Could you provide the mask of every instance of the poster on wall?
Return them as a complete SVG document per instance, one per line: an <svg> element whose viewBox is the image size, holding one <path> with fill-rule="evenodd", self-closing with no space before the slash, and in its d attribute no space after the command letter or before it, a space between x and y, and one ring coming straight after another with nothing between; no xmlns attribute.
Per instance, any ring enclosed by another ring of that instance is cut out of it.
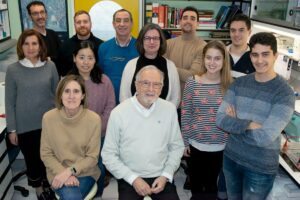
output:
<svg viewBox="0 0 300 200"><path fill-rule="evenodd" d="M84 10L90 13L92 24L92 30L93 34L104 41L109 39L115 36L115 31L113 27L112 22L114 12L118 10L123 8L130 11L132 15L133 19L133 23L132 36L137 37L139 30L139 0L88 0L90 1L84 0L74 0L75 12L79 10Z"/></svg>
<svg viewBox="0 0 300 200"><path fill-rule="evenodd" d="M67 0L39 0L44 3L47 11L47 21L46 28L51 29L57 32L59 36L59 38L63 41L69 38L68 29L68 21L67 4ZM34 0L19 0L20 17L21 21L22 31L25 29L31 28L33 27L32 22L28 13L26 7L29 3L33 1Z"/></svg>

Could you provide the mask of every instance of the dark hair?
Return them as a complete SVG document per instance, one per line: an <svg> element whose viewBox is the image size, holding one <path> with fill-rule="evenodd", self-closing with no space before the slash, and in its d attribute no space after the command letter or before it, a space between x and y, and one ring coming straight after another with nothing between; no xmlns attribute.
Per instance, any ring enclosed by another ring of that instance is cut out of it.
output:
<svg viewBox="0 0 300 200"><path fill-rule="evenodd" d="M255 34L250 38L249 45L251 53L253 48L256 44L260 44L266 46L270 46L271 50L272 49L274 56L277 52L277 42L276 38L272 33L266 32L260 32Z"/></svg>
<svg viewBox="0 0 300 200"><path fill-rule="evenodd" d="M249 17L247 15L243 14L238 14L236 15L230 19L229 23L228 24L229 29L231 24L231 23L237 21L243 21L246 25L248 30L252 29L251 28L251 21Z"/></svg>
<svg viewBox="0 0 300 200"><path fill-rule="evenodd" d="M76 17L83 14L89 15L88 16L91 23L91 18L88 12L84 10L80 10L75 13L73 19L75 23L75 21Z"/></svg>
<svg viewBox="0 0 300 200"><path fill-rule="evenodd" d="M189 6L187 7L185 7L182 11L181 15L180 16L180 21L182 19L184 12L189 11L195 12L197 16L197 21L199 21L199 15L198 11L195 7Z"/></svg>
<svg viewBox="0 0 300 200"><path fill-rule="evenodd" d="M31 15L31 10L29 9L33 6L38 6L36 5L40 6L43 6L46 13L47 13L46 7L45 6L43 2L39 1L33 1L29 3L26 7L28 14Z"/></svg>
<svg viewBox="0 0 300 200"><path fill-rule="evenodd" d="M165 54L167 46L167 43L164 34L161 29L157 24L149 23L142 27L142 28L139 33L136 43L136 48L140 55L144 55L145 51L144 46L144 37L146 33L150 30L157 30L160 36L160 46L158 50L158 55L161 56Z"/></svg>
<svg viewBox="0 0 300 200"><path fill-rule="evenodd" d="M84 49L89 48L93 52L95 59L96 62L93 68L90 73L91 81L97 84L102 83L102 75L103 73L99 66L98 67L97 60L97 54L96 56L94 50L94 46L93 43L87 40L84 41L80 42L80 44L74 49L73 53L73 57L76 57L78 53L81 49ZM76 62L73 62L73 66L72 68L68 74L71 74L80 75L77 67L75 63Z"/></svg>
<svg viewBox="0 0 300 200"><path fill-rule="evenodd" d="M17 44L17 51L18 59L20 60L25 58L24 52L22 47L25 42L26 38L31 36L35 36L37 37L40 49L39 48L39 53L38 55L41 61L46 61L47 59L47 48L44 41L43 40L40 34L40 33L33 29L26 29L28 30L24 30L19 37Z"/></svg>
<svg viewBox="0 0 300 200"><path fill-rule="evenodd" d="M115 16L116 18L117 13L122 12L127 12L128 13L130 17L130 21L133 22L133 18L131 12L125 9L120 9L116 11L113 15L113 21L115 21Z"/></svg>
<svg viewBox="0 0 300 200"><path fill-rule="evenodd" d="M56 109L57 108L60 110L64 106L62 102L62 97L61 99L64 90L67 84L71 82L71 81L75 81L76 82L80 85L82 93L84 96L85 97L81 100L81 104L79 105L83 105L84 108L87 108L87 97L86 93L85 82L81 76L77 75L68 75L66 76L59 81L56 91L55 100Z"/></svg>

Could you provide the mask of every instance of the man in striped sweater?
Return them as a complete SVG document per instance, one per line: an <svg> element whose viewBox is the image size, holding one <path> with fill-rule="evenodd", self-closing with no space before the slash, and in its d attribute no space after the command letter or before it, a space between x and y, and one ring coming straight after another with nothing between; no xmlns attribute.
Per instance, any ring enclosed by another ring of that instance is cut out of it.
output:
<svg viewBox="0 0 300 200"><path fill-rule="evenodd" d="M252 36L249 44L251 61L256 71L255 73L236 79L227 92L217 114L217 126L229 133L230 133L229 139L224 152L223 168L225 176L228 196L229 200L242 199L265 199L272 188L278 167L279 161L280 142L281 138L280 134L289 121L294 109L294 104L295 100L292 90L282 77L279 76L274 70L274 64L277 57L277 45L276 38L270 33L261 32Z"/></svg>

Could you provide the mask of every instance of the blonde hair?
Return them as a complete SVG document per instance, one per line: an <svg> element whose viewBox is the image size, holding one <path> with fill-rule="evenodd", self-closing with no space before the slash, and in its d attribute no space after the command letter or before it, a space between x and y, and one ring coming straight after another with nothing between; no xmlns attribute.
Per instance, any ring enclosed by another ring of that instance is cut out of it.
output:
<svg viewBox="0 0 300 200"><path fill-rule="evenodd" d="M223 57L223 66L220 72L221 74L221 89L223 94L225 93L232 81L233 80L231 74L231 69L229 53L228 52L225 45L222 42L214 40L207 43L203 50L202 57L202 65L200 69L200 71L198 75L200 76L206 73L207 71L204 60L205 60L205 56L208 50L212 48L220 51Z"/></svg>

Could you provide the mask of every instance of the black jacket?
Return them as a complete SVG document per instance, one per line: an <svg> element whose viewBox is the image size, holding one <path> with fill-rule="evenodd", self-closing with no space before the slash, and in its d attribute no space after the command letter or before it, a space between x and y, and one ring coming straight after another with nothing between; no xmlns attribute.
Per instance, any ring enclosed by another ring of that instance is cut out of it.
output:
<svg viewBox="0 0 300 200"><path fill-rule="evenodd" d="M230 59L231 69L235 71L243 73L248 74L255 72L255 69L252 64L250 57L250 51L246 51L237 62L235 65L232 57L230 54Z"/></svg>
<svg viewBox="0 0 300 200"><path fill-rule="evenodd" d="M82 40L79 40L76 34L74 36L64 42L59 50L59 54L58 54L56 63L59 75L61 76L65 76L72 68L74 63L73 62L73 52L79 45ZM103 41L96 37L91 33L90 37L87 40L91 41L94 45L95 58L97 59L98 51L98 49L100 45Z"/></svg>

